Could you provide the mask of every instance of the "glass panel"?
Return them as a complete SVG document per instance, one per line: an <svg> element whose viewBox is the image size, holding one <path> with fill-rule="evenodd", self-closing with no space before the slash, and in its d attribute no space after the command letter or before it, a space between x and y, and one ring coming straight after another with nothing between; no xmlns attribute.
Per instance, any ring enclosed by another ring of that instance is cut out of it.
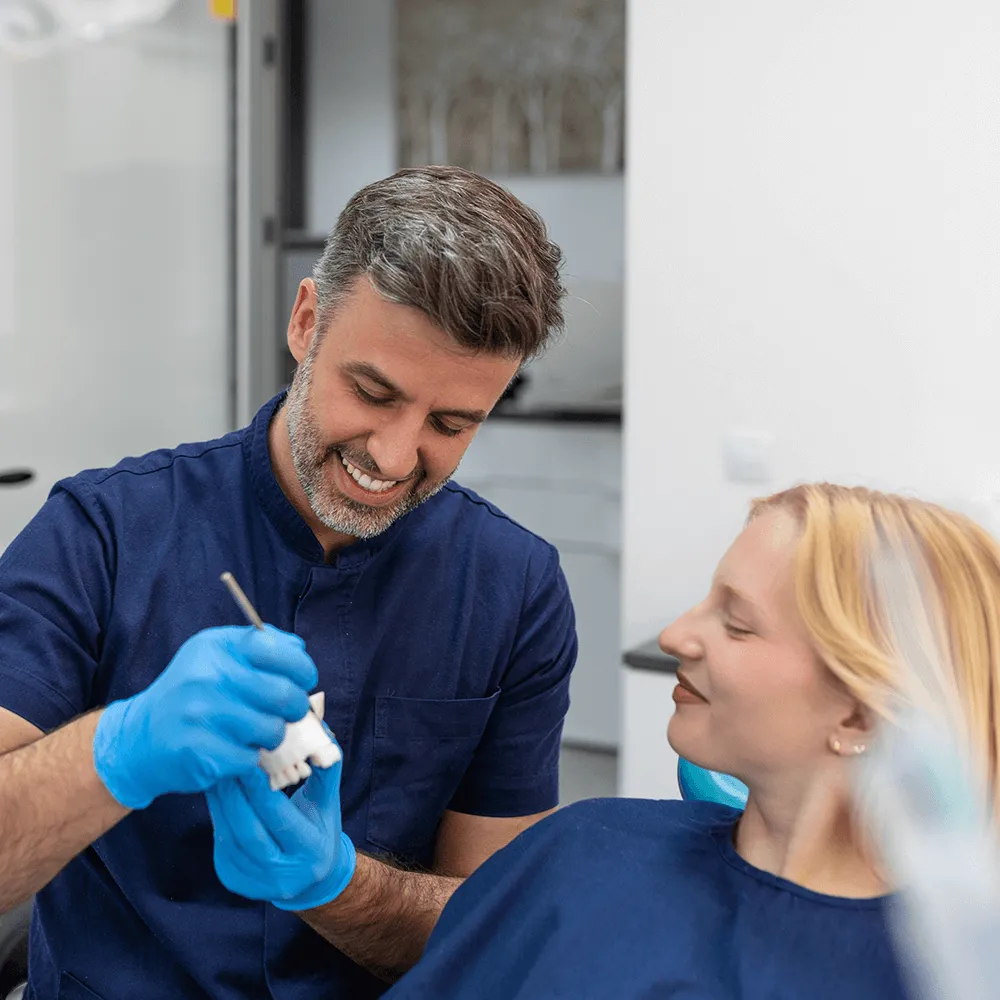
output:
<svg viewBox="0 0 1000 1000"><path fill-rule="evenodd" d="M28 466L38 474L30 486L0 486L0 548L7 544L43 500L53 481L86 467L112 464L124 455L214 436L228 429L229 411L229 25L212 17L204 0L180 0L161 20L116 32L101 40L56 47L29 58L0 49L0 470ZM20 5L35 11L46 6L35 0Z"/></svg>

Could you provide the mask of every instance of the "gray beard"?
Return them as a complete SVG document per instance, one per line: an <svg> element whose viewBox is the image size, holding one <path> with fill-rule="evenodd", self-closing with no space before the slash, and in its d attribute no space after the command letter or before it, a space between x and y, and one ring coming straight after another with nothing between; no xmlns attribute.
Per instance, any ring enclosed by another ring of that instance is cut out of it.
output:
<svg viewBox="0 0 1000 1000"><path fill-rule="evenodd" d="M293 464L297 478L313 513L322 524L333 531L360 539L370 539L387 530L395 521L438 493L450 477L435 483L428 483L426 477L418 478L407 493L394 504L384 507L371 507L356 501L337 490L329 482L325 471L330 462L341 462L340 453L323 442L308 405L311 388L314 351L310 351L297 370L287 394L285 406Z"/></svg>

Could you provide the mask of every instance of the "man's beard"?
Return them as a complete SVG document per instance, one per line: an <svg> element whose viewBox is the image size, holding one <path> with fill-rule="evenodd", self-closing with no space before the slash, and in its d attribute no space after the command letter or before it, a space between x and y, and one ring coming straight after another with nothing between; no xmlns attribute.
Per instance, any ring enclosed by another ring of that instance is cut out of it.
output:
<svg viewBox="0 0 1000 1000"><path fill-rule="evenodd" d="M341 463L341 456L362 468L372 468L375 464L368 455L346 446L324 444L309 405L315 349L319 346L315 339L307 355L298 367L287 395L285 406L293 463L297 478L317 519L331 530L360 539L368 539L379 535L398 519L438 493L451 476L430 484L424 471L419 471L408 491L394 503L383 507L370 507L343 494L328 481L327 468L330 462Z"/></svg>

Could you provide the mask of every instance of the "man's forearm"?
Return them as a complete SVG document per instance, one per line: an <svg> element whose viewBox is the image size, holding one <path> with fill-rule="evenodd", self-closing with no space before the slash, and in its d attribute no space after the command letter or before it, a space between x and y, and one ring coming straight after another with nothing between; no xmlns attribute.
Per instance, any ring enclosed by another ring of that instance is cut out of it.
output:
<svg viewBox="0 0 1000 1000"><path fill-rule="evenodd" d="M358 853L356 873L343 893L331 903L299 914L314 928L351 959L385 981L393 982L417 962L445 904L463 880L434 874L401 870Z"/></svg>
<svg viewBox="0 0 1000 1000"><path fill-rule="evenodd" d="M101 713L95 711L30 744L0 756L0 913L22 902L52 879L74 856L123 818L129 812L112 797L96 773L93 757L93 737Z"/></svg>

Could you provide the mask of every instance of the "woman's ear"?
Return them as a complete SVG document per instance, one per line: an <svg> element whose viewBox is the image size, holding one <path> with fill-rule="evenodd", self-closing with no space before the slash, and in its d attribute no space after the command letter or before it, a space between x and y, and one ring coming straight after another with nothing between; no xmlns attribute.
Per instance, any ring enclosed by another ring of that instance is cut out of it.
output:
<svg viewBox="0 0 1000 1000"><path fill-rule="evenodd" d="M849 712L828 736L828 744L831 751L841 756L856 756L865 752L870 743L875 721L874 714L865 706L858 702L854 702Z"/></svg>

